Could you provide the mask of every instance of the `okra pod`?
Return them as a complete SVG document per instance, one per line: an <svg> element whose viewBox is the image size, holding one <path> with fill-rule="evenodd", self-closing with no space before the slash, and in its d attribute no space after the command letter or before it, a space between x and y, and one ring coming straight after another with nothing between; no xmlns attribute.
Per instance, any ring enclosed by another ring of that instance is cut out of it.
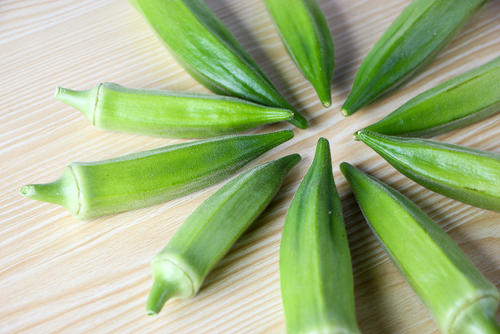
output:
<svg viewBox="0 0 500 334"><path fill-rule="evenodd" d="M395 168L403 174L426 188L454 199L482 208L496 211L500 211L500 155L488 152L476 150L460 146L433 141L425 139L387 136L363 130L356 133L356 139L362 141L374 150Z"/></svg>
<svg viewBox="0 0 500 334"><path fill-rule="evenodd" d="M280 281L287 333L359 333L355 317L352 268L349 249L340 200L333 177L329 145L326 139L322 138L318 141L314 161L300 185L293 199L287 214L283 230L280 251Z"/></svg>
<svg viewBox="0 0 500 334"><path fill-rule="evenodd" d="M248 100L264 105L292 110L295 116L289 121L300 128L307 128L307 120L286 101L250 56L226 27L210 9L203 0L130 0L133 5L141 12L171 53L185 70L199 82L216 94L233 96Z"/></svg>
<svg viewBox="0 0 500 334"><path fill-rule="evenodd" d="M56 98L74 107L82 112L94 126L108 130L114 130L149 135L182 138L202 138L234 133L269 123L292 119L293 113L288 110L263 106L233 97L154 90L144 90L128 88L112 83L101 83L91 89L84 91L76 91L58 87L56 91Z"/></svg>
<svg viewBox="0 0 500 334"><path fill-rule="evenodd" d="M355 196L365 218L395 264L435 319L444 334L469 334L473 333L492 334L500 334L500 329L495 319L495 312L498 306L499 294L495 286L478 271L452 239L419 208L403 195L385 184L346 163L342 163L340 168L352 187Z"/></svg>
<svg viewBox="0 0 500 334"><path fill-rule="evenodd" d="M449 80L421 94L410 100L380 121L367 127L367 130L388 135L413 136L432 136L453 130L483 119L500 111L500 56L483 65Z"/></svg>
<svg viewBox="0 0 500 334"><path fill-rule="evenodd" d="M170 240L164 249L155 256L151 264L154 281L147 303L146 309L149 316L159 313L166 301L171 298L189 298L196 294L207 275L211 270L243 233L268 205L279 189L286 174L301 159L297 153L260 165L240 175L225 185L206 200L190 215Z"/></svg>
<svg viewBox="0 0 500 334"><path fill-rule="evenodd" d="M282 41L291 58L307 80L311 82L322 104L326 107L331 106L331 83L334 66L334 47L332 37L326 20L316 0L297 0L293 1L279 0L265 0L265 3L279 33Z"/></svg>
<svg viewBox="0 0 500 334"><path fill-rule="evenodd" d="M20 191L22 195L34 199L57 204L63 206L79 219L87 219L153 205L200 190L225 178L265 152L293 137L293 132L288 130L259 135L230 136L169 146L127 155L112 159L95 162L74 162L66 167L61 177L57 181L47 184L33 184L22 187Z"/></svg>
<svg viewBox="0 0 500 334"><path fill-rule="evenodd" d="M451 40L468 19L485 4L488 0L413 0L403 11L378 41L363 61L356 75L351 92L342 108L342 113L347 116L352 114L361 108L373 102L380 97L401 85L427 65Z"/></svg>

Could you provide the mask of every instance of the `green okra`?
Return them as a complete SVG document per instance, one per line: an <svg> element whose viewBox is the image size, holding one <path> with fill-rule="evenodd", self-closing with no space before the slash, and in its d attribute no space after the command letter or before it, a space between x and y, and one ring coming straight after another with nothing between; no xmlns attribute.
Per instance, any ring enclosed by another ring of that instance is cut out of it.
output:
<svg viewBox="0 0 500 334"><path fill-rule="evenodd" d="M452 239L419 208L407 198L392 188L346 163L342 163L340 169L349 182L365 218L395 264L428 309L438 324L443 334L469 334L473 333L492 334L500 334L500 329L495 319L495 312L498 306L499 294L495 286L478 271Z"/></svg>
<svg viewBox="0 0 500 334"><path fill-rule="evenodd" d="M20 191L22 195L34 199L57 204L63 206L79 219L87 219L153 205L197 191L222 180L265 152L293 137L293 132L288 130L259 135L231 136L168 146L127 155L112 159L95 162L75 162L66 167L62 175L57 181L47 184L34 184L23 186Z"/></svg>
<svg viewBox="0 0 500 334"><path fill-rule="evenodd" d="M260 165L240 175L225 185L206 200L190 215L170 240L164 249L155 256L151 264L154 281L147 303L146 310L149 315L158 314L166 301L171 298L188 298L194 296L200 288L206 276L242 234L268 205L279 189L286 174L300 159L300 155L292 154L277 160Z"/></svg>
<svg viewBox="0 0 500 334"><path fill-rule="evenodd" d="M432 136L456 129L481 120L500 111L500 56L485 64L449 80L421 94L410 100L380 121L364 129L388 135L413 136Z"/></svg>
<svg viewBox="0 0 500 334"><path fill-rule="evenodd" d="M425 139L387 136L363 130L356 133L356 139L362 141L374 150L400 172L421 185L436 192L471 205L500 212L500 155L450 144L442 143Z"/></svg>
<svg viewBox="0 0 500 334"><path fill-rule="evenodd" d="M128 88L112 83L101 83L91 89L84 91L76 91L58 87L56 93L56 98L80 110L92 124L103 129L129 132L150 135L180 138L200 138L230 134L266 124L291 119L294 115L290 110L268 107L231 97L155 90L144 90Z"/></svg>
<svg viewBox="0 0 500 334"><path fill-rule="evenodd" d="M287 333L359 333L355 317L352 267L340 200L333 177L329 145L327 139L321 138L318 142L313 163L296 192L287 214L283 231L280 250L280 281Z"/></svg>
<svg viewBox="0 0 500 334"><path fill-rule="evenodd" d="M356 75L351 92L342 108L342 113L348 116L404 83L429 63L451 40L469 18L485 4L488 0L413 0L403 11L378 41L363 61Z"/></svg>
<svg viewBox="0 0 500 334"><path fill-rule="evenodd" d="M265 0L266 5L271 16L277 28L284 45L290 56L300 70L306 78L313 85L322 104L326 107L331 106L331 83L334 67L334 47L332 37L326 20L316 0L298 0L294 1L278 0Z"/></svg>
<svg viewBox="0 0 500 334"><path fill-rule="evenodd" d="M286 101L254 61L225 26L210 9L203 0L129 0L140 11L168 48L170 52L191 76L216 94L233 96L252 101L264 105L292 110L295 116L289 121L300 128L307 128L307 120Z"/></svg>

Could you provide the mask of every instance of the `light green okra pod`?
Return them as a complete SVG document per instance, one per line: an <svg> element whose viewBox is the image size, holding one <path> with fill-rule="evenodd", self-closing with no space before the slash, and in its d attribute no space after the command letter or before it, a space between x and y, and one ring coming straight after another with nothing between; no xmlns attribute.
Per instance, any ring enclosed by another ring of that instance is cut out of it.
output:
<svg viewBox="0 0 500 334"><path fill-rule="evenodd" d="M326 107L331 106L331 83L334 67L334 46L331 34L325 18L316 0L296 0L292 1L284 0L265 0L266 5L289 55L306 78L313 85L322 104Z"/></svg>
<svg viewBox="0 0 500 334"><path fill-rule="evenodd" d="M20 191L23 195L33 199L58 204L70 211L76 218L87 219L153 205L200 190L225 178L265 152L293 137L293 132L288 130L259 135L231 136L168 146L111 159L95 162L75 162L66 167L61 178L50 184L33 184L22 187Z"/></svg>
<svg viewBox="0 0 500 334"><path fill-rule="evenodd" d="M342 208L333 177L329 145L327 139L321 138L318 142L313 163L296 192L287 214L283 231L280 250L280 282L286 323L287 333L359 333L355 317L352 268L346 232L343 219Z"/></svg>
<svg viewBox="0 0 500 334"><path fill-rule="evenodd" d="M206 276L236 241L268 205L279 189L285 176L289 171L300 159L300 155L293 154L283 158L260 165L240 175L225 185L201 204L187 219L171 239L163 250L154 257L151 264L154 279L154 283L148 299L146 308L149 315L158 314L166 301L171 298L188 298L194 296L200 288Z"/></svg>
<svg viewBox="0 0 500 334"><path fill-rule="evenodd" d="M500 211L500 155L459 146L423 139L387 136L363 130L356 133L356 139L362 141L378 153L396 169L414 181L431 190L457 200L482 208L496 211Z"/></svg>
<svg viewBox="0 0 500 334"><path fill-rule="evenodd" d="M56 98L80 110L92 124L103 129L129 132L149 135L182 138L201 138L234 133L269 123L292 119L293 113L288 110L263 106L236 98L231 97L155 90L144 90L128 88L112 83L101 83L92 89L85 91L76 91L58 87L56 94Z"/></svg>
<svg viewBox="0 0 500 334"><path fill-rule="evenodd" d="M488 0L413 0L403 11L378 41L363 61L356 75L351 92L342 108L342 113L348 116L404 83L429 63L451 40L468 19L485 4Z"/></svg>
<svg viewBox="0 0 500 334"><path fill-rule="evenodd" d="M395 190L346 163L342 163L340 167L351 186L365 218L393 261L433 316L443 334L499 334L500 329L495 319L495 312L498 306L499 294L495 286L480 273L456 244L419 208L407 198Z"/></svg>
<svg viewBox="0 0 500 334"><path fill-rule="evenodd" d="M231 33L210 9L203 0L129 0L140 11L158 35L166 45L170 52L191 76L216 94L234 96L268 106L288 109L294 111L294 118L289 121L300 128L307 128L307 120L287 102Z"/></svg>
<svg viewBox="0 0 500 334"><path fill-rule="evenodd" d="M430 136L439 134L459 128L483 119L500 111L500 56L485 64L449 80L421 94L410 100L380 121L365 128L374 132L390 135L411 136Z"/></svg>

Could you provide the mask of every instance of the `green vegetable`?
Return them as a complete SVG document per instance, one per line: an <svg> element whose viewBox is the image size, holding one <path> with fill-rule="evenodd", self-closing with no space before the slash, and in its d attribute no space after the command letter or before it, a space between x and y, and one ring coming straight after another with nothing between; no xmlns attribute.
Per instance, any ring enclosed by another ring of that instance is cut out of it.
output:
<svg viewBox="0 0 500 334"><path fill-rule="evenodd" d="M497 58L483 65L449 80L417 96L409 101L380 121L365 128L374 132L390 135L419 136L429 136L439 134L459 128L483 119L500 111L500 57Z"/></svg>
<svg viewBox="0 0 500 334"><path fill-rule="evenodd" d="M396 169L414 181L429 189L454 199L482 208L496 211L500 211L500 155L459 146L422 139L385 136L364 130L356 133L356 139L362 141L378 153Z"/></svg>
<svg viewBox="0 0 500 334"><path fill-rule="evenodd" d="M293 154L271 162L260 165L240 175L224 186L206 200L193 212L170 240L164 249L155 256L151 264L154 279L154 283L148 299L146 308L149 315L158 314L168 299L175 297L182 298L189 298L196 294L208 273L227 252L234 243L266 207L275 195L280 187L286 174L300 159L299 154Z"/></svg>
<svg viewBox="0 0 500 334"><path fill-rule="evenodd" d="M293 115L292 111L263 106L232 97L182 93L166 91L141 90L128 88L112 83L101 83L92 89L85 91L75 91L58 87L56 94L56 98L80 110L89 120L92 124L107 130L116 130L142 134L181 138L200 138L234 133L269 123L291 119Z"/></svg>
<svg viewBox="0 0 500 334"><path fill-rule="evenodd" d="M280 281L287 329L287 333L359 333L355 317L352 268L341 204L333 178L329 145L326 139L322 138L318 140L314 161L295 194L287 214L282 237L280 253Z"/></svg>
<svg viewBox="0 0 500 334"><path fill-rule="evenodd" d="M290 56L302 73L312 84L315 89L322 104L326 107L331 106L331 82L334 66L334 46L328 25L324 16L316 0L297 0L293 1L275 0L265 0L269 12L279 32L281 38Z"/></svg>
<svg viewBox="0 0 500 334"><path fill-rule="evenodd" d="M408 80L430 62L453 37L471 16L485 4L488 0L413 0L403 11L374 46L364 60L355 78L352 90L342 108L343 115L350 115L401 85Z"/></svg>
<svg viewBox="0 0 500 334"><path fill-rule="evenodd" d="M159 203L191 193L213 184L225 178L265 152L293 137L293 132L288 130L260 135L232 136L173 145L96 162L75 162L66 167L61 178L52 183L25 185L20 191L22 195L38 200L58 204L70 211L76 218L87 219L148 206Z"/></svg>
<svg viewBox="0 0 500 334"><path fill-rule="evenodd" d="M340 169L350 183L365 218L393 261L433 316L439 326L442 333L451 334L499 334L500 328L495 320L495 312L498 306L499 294L496 288L478 271L461 250L424 212L402 194L346 163L342 163Z"/></svg>
<svg viewBox="0 0 500 334"><path fill-rule="evenodd" d="M158 35L166 45L170 52L185 69L189 73L198 81L216 94L234 96L268 106L288 109L294 111L294 118L289 121L300 128L307 128L307 120L285 100L231 33L210 9L203 0L129 0L140 11Z"/></svg>

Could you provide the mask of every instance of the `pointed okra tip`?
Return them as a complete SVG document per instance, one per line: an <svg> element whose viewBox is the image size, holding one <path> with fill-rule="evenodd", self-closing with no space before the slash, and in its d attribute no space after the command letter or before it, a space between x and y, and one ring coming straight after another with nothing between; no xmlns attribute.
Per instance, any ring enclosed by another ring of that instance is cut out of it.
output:
<svg viewBox="0 0 500 334"><path fill-rule="evenodd" d="M345 175L345 172L351 167L353 166L346 162L341 162L340 167L341 172Z"/></svg>
<svg viewBox="0 0 500 334"><path fill-rule="evenodd" d="M359 141L363 139L362 138L363 134L366 132L363 128L362 130L357 130L353 135L355 141Z"/></svg>
<svg viewBox="0 0 500 334"><path fill-rule="evenodd" d="M318 96L322 105L326 108L330 107L332 104L331 94L329 88L324 90L326 91L323 93L318 92Z"/></svg>
<svg viewBox="0 0 500 334"><path fill-rule="evenodd" d="M353 114L358 110L359 110L361 106L359 105L358 101L356 101L351 92L342 106L341 111L341 113L345 116L349 116Z"/></svg>
<svg viewBox="0 0 500 334"><path fill-rule="evenodd" d="M315 157L322 155L326 155L330 156L330 149L329 142L326 138L322 137L320 137L317 142L316 149Z"/></svg>
<svg viewBox="0 0 500 334"><path fill-rule="evenodd" d="M293 110L293 118L289 120L290 123L301 129L307 129L308 127L308 122L306 118L299 112L294 109Z"/></svg>
<svg viewBox="0 0 500 334"><path fill-rule="evenodd" d="M280 120L284 120L282 121L288 120L288 121L294 118L295 113L293 111L286 109L281 109L281 111L279 115L280 116Z"/></svg>
<svg viewBox="0 0 500 334"><path fill-rule="evenodd" d="M94 114L96 106L98 92L102 84L100 84L89 90L73 90L57 86L54 96L56 99L68 105L73 107L83 113L93 125L94 123Z"/></svg>
<svg viewBox="0 0 500 334"><path fill-rule="evenodd" d="M358 172L357 168L350 164L346 162L342 162L340 165L340 169L345 178L350 182L351 180L350 178L354 171L354 174L357 170Z"/></svg>
<svg viewBox="0 0 500 334"><path fill-rule="evenodd" d="M289 170L295 166L301 159L301 157L299 154L295 153L284 157L278 160L282 160L285 163L287 171L288 170Z"/></svg>

